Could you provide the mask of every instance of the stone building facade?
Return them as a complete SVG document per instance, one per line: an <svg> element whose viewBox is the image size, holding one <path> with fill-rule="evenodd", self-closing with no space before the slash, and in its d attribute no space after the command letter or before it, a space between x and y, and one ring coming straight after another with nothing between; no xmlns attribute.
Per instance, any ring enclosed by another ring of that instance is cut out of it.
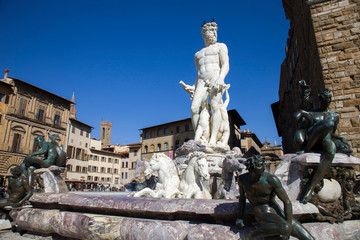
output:
<svg viewBox="0 0 360 240"><path fill-rule="evenodd" d="M154 153L162 152L171 158L175 157L175 150L183 145L186 141L194 139L195 135L190 118L180 120L140 129L142 131L141 138L141 142L142 148L141 153L141 157L148 159L150 159ZM236 110L229 110L228 113L229 117L230 131L229 146L232 148L241 146L240 126L244 125L246 124L242 118Z"/></svg>
<svg viewBox="0 0 360 240"><path fill-rule="evenodd" d="M6 74L4 79L0 79L0 93L6 95L4 101L1 105L0 140L0 173L8 173L10 169L15 166L20 165L26 155L38 149L35 140L36 136L44 136L45 140L49 142L48 134L59 134L58 143L66 148L66 134L69 116L69 112L71 101L40 88L31 84L15 78L8 78Z"/></svg>
<svg viewBox="0 0 360 240"><path fill-rule="evenodd" d="M77 181L75 182L87 180L88 160L90 151L90 147L91 133L92 127L88 125L73 118L70 118L69 122L68 137L67 155L68 159L67 164L66 180L69 181Z"/></svg>
<svg viewBox="0 0 360 240"><path fill-rule="evenodd" d="M329 107L340 116L337 133L348 141L353 150L355 156L360 157L360 123L359 119L360 109L360 38L360 4L359 0L282 0L286 16L290 21L290 27L286 50L286 57L281 66L281 72L279 92L279 102L272 105L274 116L279 134L282 138L284 152L288 153L297 151L292 137L296 127L294 123L293 115L300 103L298 88L298 81L304 79L311 88L312 93L311 99L314 104L313 108L317 108L319 103L317 95L325 88L329 88L333 95L333 101Z"/></svg>

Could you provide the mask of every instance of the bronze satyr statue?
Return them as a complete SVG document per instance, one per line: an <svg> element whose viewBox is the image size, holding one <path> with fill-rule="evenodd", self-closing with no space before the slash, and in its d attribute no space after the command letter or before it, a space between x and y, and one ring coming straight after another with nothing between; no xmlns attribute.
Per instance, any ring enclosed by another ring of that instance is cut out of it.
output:
<svg viewBox="0 0 360 240"><path fill-rule="evenodd" d="M306 111L305 109L309 100L310 88L306 84L304 80L299 81L300 89L300 93L302 97L302 104L299 109L295 114L295 120L299 123L299 127L295 134L294 138L297 145L300 150L298 153L311 152L321 152L321 157L320 162L316 170L313 172L312 177L303 197L303 202L307 202L311 200L315 187L324 177L329 170L336 152L340 152L350 154L352 151L344 138L340 137L335 134L339 120L339 116L329 108L332 98L330 90L326 88L319 94L320 104L320 108L314 111Z"/></svg>
<svg viewBox="0 0 360 240"><path fill-rule="evenodd" d="M7 191L9 195L9 198L0 200L0 208L4 208L6 206L19 207L22 205L31 197L32 193L31 189L27 181L24 177L20 176L22 175L22 168L18 166L13 169L12 170L12 177L10 177Z"/></svg>
<svg viewBox="0 0 360 240"><path fill-rule="evenodd" d="M253 208L254 217L258 223L258 228L243 239L250 240L260 237L275 236L281 235L282 239L289 239L290 235L302 240L310 240L314 238L299 222L293 219L291 202L279 179L274 175L264 172L265 166L265 159L260 155L255 155L249 158L248 158L245 164L247 168L248 172L239 176L238 180L240 193L239 202L239 216L236 221L236 225L241 228L244 227L244 213L246 198L247 197ZM284 212L280 207L275 200L276 195L284 204Z"/></svg>
<svg viewBox="0 0 360 240"><path fill-rule="evenodd" d="M47 168L51 166L51 165L55 165L61 167L65 167L66 161L66 153L62 150L62 146L58 146L55 141L59 134L51 135L49 133L50 142L45 142L44 136L37 136L36 141L41 150L28 154L21 165L24 175L28 177L28 181L30 186L32 186L34 181L33 174L33 170L41 168ZM40 155L44 155L44 158L40 157Z"/></svg>

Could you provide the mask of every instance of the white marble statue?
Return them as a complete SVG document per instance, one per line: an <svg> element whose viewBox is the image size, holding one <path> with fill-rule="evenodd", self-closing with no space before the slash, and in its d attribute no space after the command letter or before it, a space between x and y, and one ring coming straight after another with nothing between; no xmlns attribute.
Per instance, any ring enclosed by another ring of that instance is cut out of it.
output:
<svg viewBox="0 0 360 240"><path fill-rule="evenodd" d="M217 145L218 143L225 143L226 145L230 135L226 132L228 129L224 128L224 124L229 125L226 108L224 114L223 107L228 105L223 103L222 99L223 95L227 90L224 80L229 70L229 65L228 50L225 44L221 43L217 43L217 24L213 21L203 24L201 32L205 43L203 48L195 54L195 63L198 75L197 75L194 86L187 85L181 81L180 83L186 92L190 93L192 101L191 109L192 117L192 123L195 133L197 133L194 140L211 145ZM208 101L210 103L211 117L208 107ZM207 133L208 130L210 134Z"/></svg>
<svg viewBox="0 0 360 240"><path fill-rule="evenodd" d="M138 192L134 194L134 197L142 197L169 198L173 198L180 194L179 190L179 186L180 180L174 163L172 159L167 156L163 153L155 153L150 160L149 164L144 173L146 178L150 178L153 172L157 172L159 177L159 181L156 185L155 191L149 188L145 188Z"/></svg>
<svg viewBox="0 0 360 240"><path fill-rule="evenodd" d="M202 181L208 181L210 177L208 167L208 163L205 157L205 153L201 152L194 152L189 155L189 162L187 167L183 173L180 183L180 192L182 193L181 198L191 198L210 199L212 198L210 193L208 189L204 187Z"/></svg>

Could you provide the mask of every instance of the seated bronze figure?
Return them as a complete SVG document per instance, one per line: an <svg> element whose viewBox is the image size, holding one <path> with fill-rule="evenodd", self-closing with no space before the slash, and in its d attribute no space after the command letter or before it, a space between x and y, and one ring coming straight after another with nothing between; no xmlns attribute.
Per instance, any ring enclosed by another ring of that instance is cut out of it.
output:
<svg viewBox="0 0 360 240"><path fill-rule="evenodd" d="M302 97L302 103L298 110L294 116L299 126L295 134L294 139L299 149L298 153L311 152L321 152L321 159L319 165L312 175L311 181L308 185L303 198L303 202L307 202L311 200L315 187L324 177L330 168L336 152L341 152L347 154L351 154L352 151L345 139L335 134L339 120L339 116L329 108L332 98L330 90L326 88L319 94L320 108L313 111L306 111L306 107L309 101L310 89L306 84L304 80L299 81L300 89L300 93Z"/></svg>
<svg viewBox="0 0 360 240"><path fill-rule="evenodd" d="M282 239L289 239L290 235L303 240L315 239L300 223L293 218L291 202L279 179L275 175L265 172L265 159L260 155L255 155L249 158L248 158L245 164L247 168L248 172L239 176L238 180L240 193L239 200L239 216L235 224L240 228L244 227L244 212L246 196L253 208L254 216L258 224L258 228L243 239L251 240L259 237L276 236L281 235ZM275 200L276 195L284 204L284 212L280 207Z"/></svg>

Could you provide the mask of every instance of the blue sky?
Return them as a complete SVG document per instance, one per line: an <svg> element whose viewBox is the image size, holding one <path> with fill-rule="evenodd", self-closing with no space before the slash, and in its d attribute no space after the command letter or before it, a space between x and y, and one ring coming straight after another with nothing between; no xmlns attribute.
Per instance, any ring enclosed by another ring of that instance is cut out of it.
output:
<svg viewBox="0 0 360 240"><path fill-rule="evenodd" d="M281 143L277 133L271 110L270 105L278 100L278 92L280 73L280 66L285 57L285 50L289 27L289 22L285 17L281 1L258 0L226 1L170 1L60 0L0 0L0 28L2 32L0 40L0 70L10 69L9 76L20 79L69 99L75 91L77 119L94 127L92 136L99 138L101 121L109 121L113 123L112 144L127 144L141 141L138 129L190 117L190 101L189 96L178 83L181 79L188 84L193 84L196 76L194 54L204 46L201 34L201 24L214 18L218 25L218 41L226 44L229 50L230 70L224 82L231 84L229 109L236 109L248 125L241 127L257 134L259 140Z"/></svg>

